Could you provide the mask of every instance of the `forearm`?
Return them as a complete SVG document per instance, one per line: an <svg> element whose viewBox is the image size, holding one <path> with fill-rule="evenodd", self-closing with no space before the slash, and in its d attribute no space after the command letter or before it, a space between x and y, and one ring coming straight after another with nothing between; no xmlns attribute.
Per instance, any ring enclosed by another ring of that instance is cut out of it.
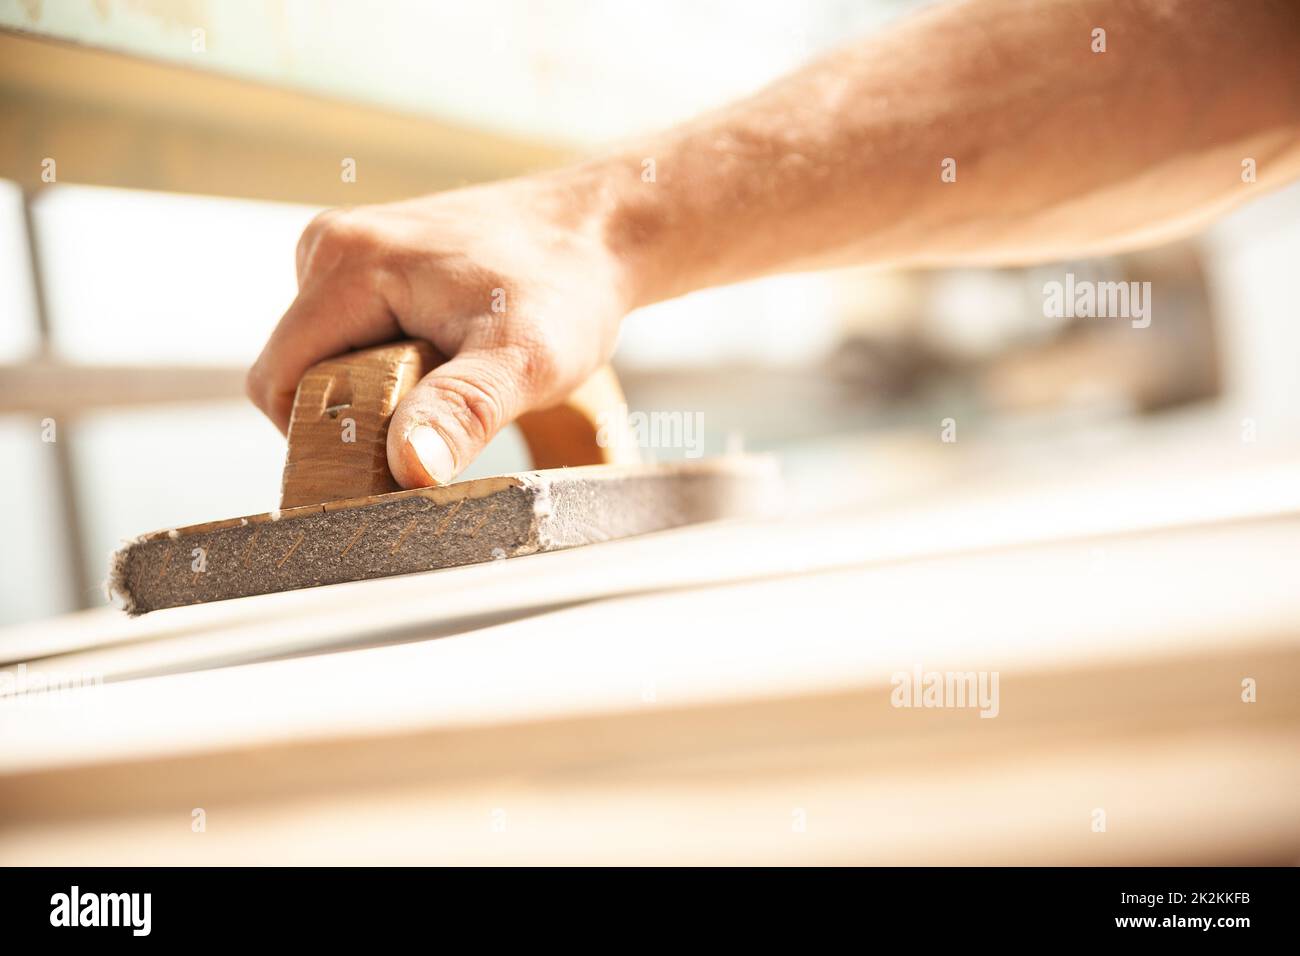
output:
<svg viewBox="0 0 1300 956"><path fill-rule="evenodd" d="M1021 262L1115 250L1185 233L1233 204L1300 173L1300 6L1286 0L1234 4L1189 0L1143 4L1088 0L985 0L936 9L825 59L748 100L682 128L651 145L633 147L564 174L572 189L594 198L608 243L626 263L635 305L772 272L861 263L912 265ZM1240 164L1247 156L1257 162L1258 183L1243 185ZM1091 50L1094 26L1106 29L1106 52ZM941 176L944 159L955 160L955 182Z"/></svg>
<svg viewBox="0 0 1300 956"><path fill-rule="evenodd" d="M933 10L869 41L844 50L739 104L656 139L568 169L378 206L329 211L312 222L298 246L299 291L249 375L248 392L282 429L287 427L294 392L307 367L324 358L402 335L425 339L448 358L405 396L389 427L388 465L404 488L449 481L510 421L569 395L612 351L623 315L636 307L698 289L770 273L857 263L912 265L1023 261L1114 249L1171 235L1300 172L1300 9L1294 0L1119 2L1112 0L987 0ZM1107 52L1091 52L1093 28L1107 30ZM1241 161L1257 162L1258 183L1242 183ZM955 181L941 175L945 158L955 161Z"/></svg>

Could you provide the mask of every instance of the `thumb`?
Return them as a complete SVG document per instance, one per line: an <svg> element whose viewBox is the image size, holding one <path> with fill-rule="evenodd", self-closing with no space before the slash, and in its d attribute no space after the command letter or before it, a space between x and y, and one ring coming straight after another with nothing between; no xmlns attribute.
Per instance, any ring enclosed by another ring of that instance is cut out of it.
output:
<svg viewBox="0 0 1300 956"><path fill-rule="evenodd" d="M390 470L401 487L410 488L449 483L476 458L499 431L526 410L520 372L511 352L501 349L462 352L421 379L404 397L391 418L387 440L387 454Z"/></svg>

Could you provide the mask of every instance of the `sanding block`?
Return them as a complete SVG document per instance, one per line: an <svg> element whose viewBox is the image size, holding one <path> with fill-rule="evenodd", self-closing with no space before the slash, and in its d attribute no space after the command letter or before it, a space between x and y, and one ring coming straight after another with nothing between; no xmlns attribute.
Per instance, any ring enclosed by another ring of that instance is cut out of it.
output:
<svg viewBox="0 0 1300 956"><path fill-rule="evenodd" d="M612 369L603 367L559 406L523 415L517 422L536 470L402 491L388 470L386 449L388 422L405 392L443 360L426 342L406 341L359 351L318 364L305 374L297 390L290 423L280 507L272 512L149 533L125 544L111 559L108 586L110 599L132 615L170 607L472 564L596 543L697 522L764 513L773 502L779 477L775 461L767 456L731 455L714 458L641 464L635 439L609 434L627 416L616 414L625 400Z"/></svg>

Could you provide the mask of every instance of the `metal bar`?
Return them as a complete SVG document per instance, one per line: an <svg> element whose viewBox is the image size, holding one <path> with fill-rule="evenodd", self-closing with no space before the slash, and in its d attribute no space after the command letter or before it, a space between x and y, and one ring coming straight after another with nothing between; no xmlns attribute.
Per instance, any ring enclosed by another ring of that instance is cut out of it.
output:
<svg viewBox="0 0 1300 956"><path fill-rule="evenodd" d="M0 414L35 413L70 416L84 411L108 407L152 406L186 402L243 400L245 369L232 367L140 366L114 366L80 365L49 359L39 359L28 363L0 365Z"/></svg>
<svg viewBox="0 0 1300 956"><path fill-rule="evenodd" d="M93 599L98 590L91 580L86 563L85 535L76 486L68 416L63 418L47 413L55 422L55 440L48 444L53 456L54 490L60 515L60 537L66 571L65 590L68 605L79 610L99 603ZM23 223L27 244L34 303L35 318L40 338L39 347L42 359L48 361L53 352L52 329L33 207L38 195L38 190L23 189Z"/></svg>

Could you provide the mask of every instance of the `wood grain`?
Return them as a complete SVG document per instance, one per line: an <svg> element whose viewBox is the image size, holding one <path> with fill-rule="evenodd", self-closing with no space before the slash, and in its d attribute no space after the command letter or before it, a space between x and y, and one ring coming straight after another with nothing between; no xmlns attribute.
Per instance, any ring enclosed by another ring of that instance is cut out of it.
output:
<svg viewBox="0 0 1300 956"><path fill-rule="evenodd" d="M316 364L305 373L297 389L288 432L288 449L282 483L280 508L287 509L329 501L400 491L388 468L386 443L389 420L404 394L442 360L429 344L412 340L361 350Z"/></svg>
<svg viewBox="0 0 1300 956"><path fill-rule="evenodd" d="M58 182L307 203L328 206L383 202L557 166L571 158L568 150L532 139L489 132L436 119L274 87L212 72L41 38L0 32L0 175L28 187L41 187L42 158L58 158ZM359 160L356 181L343 182L338 161L344 156Z"/></svg>
<svg viewBox="0 0 1300 956"><path fill-rule="evenodd" d="M477 588L486 608L548 576L581 584L619 573L636 585L674 553L736 564L783 549L780 523L771 523L765 548L720 527L454 572L445 577L337 590L316 603L267 598L208 634L215 644L252 632L311 641L336 625L358 637L382 623L388 644L280 660L118 682L62 694L0 702L0 859L7 863L492 863L1280 863L1300 852L1294 793L1300 778L1300 645L1294 625L1300 597L1276 570L1300 558L1296 515L1110 538L1103 571L1086 569L1096 542L1064 541L799 574L800 558L787 559L788 577L698 586L687 584L555 605L495 622L444 619L466 588ZM920 663L927 668L997 670L1003 683L997 720L959 709L902 709L891 706L891 673ZM198 629L176 626L189 610L168 621L156 640L175 642ZM188 830L191 807L207 810L208 833ZM1244 676L1259 682L1258 702L1242 701ZM233 607L190 608L210 623ZM1107 833L1089 826L1096 807L1108 811ZM1205 554L1240 573L1206 573ZM801 521L790 537L830 534Z"/></svg>
<svg viewBox="0 0 1300 956"><path fill-rule="evenodd" d="M282 482L281 509L390 493L400 490L388 467L386 445L389 421L401 400L414 385L446 360L427 341L405 340L357 351L321 362L307 370L298 387L289 425L287 458ZM624 435L626 416L615 414L626 402L614 371L607 366L598 370L561 405L523 415L517 422L536 470L604 464L635 464L640 460L636 443Z"/></svg>

